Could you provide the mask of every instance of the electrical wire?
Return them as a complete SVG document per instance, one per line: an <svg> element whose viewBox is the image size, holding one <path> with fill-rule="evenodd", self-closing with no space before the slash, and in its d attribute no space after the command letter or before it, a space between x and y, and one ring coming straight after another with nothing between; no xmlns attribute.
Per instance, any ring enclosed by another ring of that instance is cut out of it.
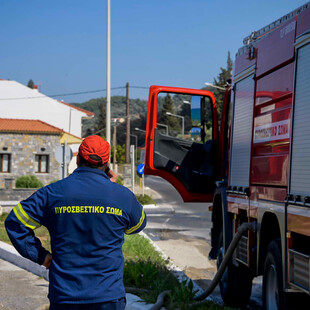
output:
<svg viewBox="0 0 310 310"><path fill-rule="evenodd" d="M92 90L80 92L69 93L50 95L46 95L31 97L27 97L9 98L0 98L0 101L9 100L14 100L33 99L40 99L48 97L52 97L50 98L56 97L73 96L78 95L96 93L101 92L105 92L108 90L104 89L99 89L101 90ZM139 86L130 86L130 88L143 89L149 89L149 87ZM127 87L125 86L118 86L120 87L115 87L111 88L111 90L124 89Z"/></svg>
<svg viewBox="0 0 310 310"><path fill-rule="evenodd" d="M141 89L149 89L149 87L141 86L130 86L130 88Z"/></svg>
<svg viewBox="0 0 310 310"><path fill-rule="evenodd" d="M97 90L87 91L72 93L59 94L55 95L46 95L49 97L54 97L67 96L76 95L85 94L101 92L105 92L106 90L107 89L103 89L101 90ZM126 87L113 87L115 88L111 88L111 90L123 89Z"/></svg>

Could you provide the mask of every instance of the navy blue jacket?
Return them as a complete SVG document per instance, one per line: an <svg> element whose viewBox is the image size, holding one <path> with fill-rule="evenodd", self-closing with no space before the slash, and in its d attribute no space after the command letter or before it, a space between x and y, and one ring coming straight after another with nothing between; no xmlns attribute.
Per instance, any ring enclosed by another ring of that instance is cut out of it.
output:
<svg viewBox="0 0 310 310"><path fill-rule="evenodd" d="M5 223L8 234L13 244L21 255L37 263L42 264L48 252L43 248L39 239L34 236L33 230L42 225L46 226L51 236L52 260L49 276L49 300L54 303L93 303L109 301L125 297L125 292L123 284L123 272L124 260L122 252L122 245L124 241L124 233L131 234L141 231L146 226L146 216L142 207L137 201L133 193L126 188L110 181L106 174L99 169L84 167L79 167L69 177L40 189L27 199L18 204L10 213Z"/></svg>

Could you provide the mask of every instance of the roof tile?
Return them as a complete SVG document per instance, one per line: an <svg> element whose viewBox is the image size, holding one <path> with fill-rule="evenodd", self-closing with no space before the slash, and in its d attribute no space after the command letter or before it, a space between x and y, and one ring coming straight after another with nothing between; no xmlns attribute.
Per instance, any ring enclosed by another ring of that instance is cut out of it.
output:
<svg viewBox="0 0 310 310"><path fill-rule="evenodd" d="M0 118L0 132L20 132L41 133L60 133L65 132L61 129L56 127L39 120L14 119L12 119Z"/></svg>

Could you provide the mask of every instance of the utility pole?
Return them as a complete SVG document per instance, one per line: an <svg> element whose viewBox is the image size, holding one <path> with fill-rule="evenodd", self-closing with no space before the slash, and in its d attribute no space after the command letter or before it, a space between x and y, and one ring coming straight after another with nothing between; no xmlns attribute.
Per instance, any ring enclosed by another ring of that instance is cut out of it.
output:
<svg viewBox="0 0 310 310"><path fill-rule="evenodd" d="M113 149L113 170L116 174L117 173L116 164L116 138L117 125L115 123L114 127L113 140L114 151Z"/></svg>
<svg viewBox="0 0 310 310"><path fill-rule="evenodd" d="M129 84L127 81L126 86L126 142L125 146L126 150L125 151L126 159L126 163L129 163L129 156L130 138L130 119L129 102Z"/></svg>
<svg viewBox="0 0 310 310"><path fill-rule="evenodd" d="M111 39L110 34L111 36L110 19L110 0L107 0L107 93L106 114L106 139L111 145L111 92L110 94L111 88L111 62L110 47Z"/></svg>
<svg viewBox="0 0 310 310"><path fill-rule="evenodd" d="M131 167L131 175L132 187L132 191L135 195L135 146L133 145L131 145L130 148Z"/></svg>

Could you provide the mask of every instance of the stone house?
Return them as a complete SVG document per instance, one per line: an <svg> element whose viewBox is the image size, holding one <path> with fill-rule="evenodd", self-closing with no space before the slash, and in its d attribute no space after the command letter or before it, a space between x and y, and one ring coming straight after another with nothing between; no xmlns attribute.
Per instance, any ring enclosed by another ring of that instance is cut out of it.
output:
<svg viewBox="0 0 310 310"><path fill-rule="evenodd" d="M0 118L0 189L7 188L7 189L15 187L16 178L23 175L35 175L45 185L53 181L61 178L61 167L55 158L55 150L66 140L68 144L77 144L81 143L82 139L65 132L61 129L39 120L11 119Z"/></svg>

